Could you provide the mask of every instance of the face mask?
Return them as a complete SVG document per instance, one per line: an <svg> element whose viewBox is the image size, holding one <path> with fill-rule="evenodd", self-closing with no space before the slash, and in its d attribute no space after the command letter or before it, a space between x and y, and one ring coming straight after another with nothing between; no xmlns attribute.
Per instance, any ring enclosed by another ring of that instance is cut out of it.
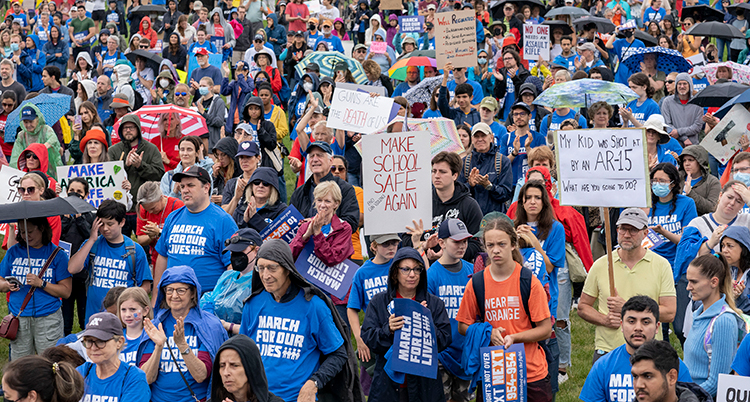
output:
<svg viewBox="0 0 750 402"><path fill-rule="evenodd" d="M209 93L209 89L206 87L200 87L199 90L199 92L201 96L205 96Z"/></svg>
<svg viewBox="0 0 750 402"><path fill-rule="evenodd" d="M316 26L313 24L309 24L308 27L311 30L315 30Z"/></svg>
<svg viewBox="0 0 750 402"><path fill-rule="evenodd" d="M658 197L663 197L667 196L670 192L669 184L657 183L652 183L652 193Z"/></svg>
<svg viewBox="0 0 750 402"><path fill-rule="evenodd" d="M750 186L750 174L741 172L738 172L733 175L733 179L741 182L747 186Z"/></svg>
<svg viewBox="0 0 750 402"><path fill-rule="evenodd" d="M15 43L11 43L10 46L11 50L14 52L18 51L19 49L19 44Z"/></svg>
<svg viewBox="0 0 750 402"><path fill-rule="evenodd" d="M304 92L309 92L313 90L313 84L307 82L303 84L303 89L306 91Z"/></svg>
<svg viewBox="0 0 750 402"><path fill-rule="evenodd" d="M231 252L230 262L233 269L235 271L241 272L245 270L249 264L249 260L247 255L243 252Z"/></svg>
<svg viewBox="0 0 750 402"><path fill-rule="evenodd" d="M487 63L487 59L485 58L479 58L477 59L478 63L478 64L483 65Z"/></svg>
<svg viewBox="0 0 750 402"><path fill-rule="evenodd" d="M623 32L623 33L626 38L628 38L632 37L634 33L633 32L632 30L627 30Z"/></svg>
<svg viewBox="0 0 750 402"><path fill-rule="evenodd" d="M169 80L165 78L163 78L159 80L160 85L162 88L166 88L169 84Z"/></svg>

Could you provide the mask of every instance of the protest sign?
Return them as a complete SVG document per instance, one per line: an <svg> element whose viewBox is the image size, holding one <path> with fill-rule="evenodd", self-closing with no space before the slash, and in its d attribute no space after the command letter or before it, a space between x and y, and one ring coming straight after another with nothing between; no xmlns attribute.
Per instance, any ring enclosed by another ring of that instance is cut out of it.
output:
<svg viewBox="0 0 750 402"><path fill-rule="evenodd" d="M386 49L387 47L387 43L385 42L379 42L373 41L371 44L370 48L370 52L376 54L384 54L388 51Z"/></svg>
<svg viewBox="0 0 750 402"><path fill-rule="evenodd" d="M750 131L750 113L741 103L733 106L726 115L704 138L700 143L701 145L722 164L726 164L733 155L741 150L740 139L747 136L748 131Z"/></svg>
<svg viewBox="0 0 750 402"><path fill-rule="evenodd" d="M424 16L399 16L399 33L422 33L424 24Z"/></svg>
<svg viewBox="0 0 750 402"><path fill-rule="evenodd" d="M333 295L340 299L344 298L349 290L354 276L359 266L348 259L334 266L329 266L322 262L314 253L314 241L311 237L295 262L295 266L300 274L311 283L317 286L324 291Z"/></svg>
<svg viewBox="0 0 750 402"><path fill-rule="evenodd" d="M327 121L327 128L341 129L351 131L358 133L368 134L387 124L390 119L392 109L394 105L393 98L383 97L384 96L372 97L367 93L338 88L336 88L334 94Z"/></svg>
<svg viewBox="0 0 750 402"><path fill-rule="evenodd" d="M525 60L549 60L550 58L549 52L550 48L549 30L550 26L541 24L525 24L523 36L524 50L523 55Z"/></svg>
<svg viewBox="0 0 750 402"><path fill-rule="evenodd" d="M526 390L527 381L526 372L526 363L524 346L522 343L513 345L506 350L503 346L485 347L480 349L482 369L482 393L485 401L525 402L527 397Z"/></svg>
<svg viewBox="0 0 750 402"><path fill-rule="evenodd" d="M312 16L320 12L322 7L320 1L316 0L311 0L313 1L308 1L302 2L308 7L309 13Z"/></svg>
<svg viewBox="0 0 750 402"><path fill-rule="evenodd" d="M598 129L557 131L554 136L558 173L558 188L560 192L560 201L562 205L613 207L650 207L651 203L647 156L645 144L645 130L641 128L630 128L626 129Z"/></svg>
<svg viewBox="0 0 750 402"><path fill-rule="evenodd" d="M431 164L430 141L431 135L425 131L406 131L408 132L387 133L362 137L362 163L365 216L365 234L369 235L404 232L405 225L411 224L412 220L422 220L428 227L432 221L432 195L430 171Z"/></svg>
<svg viewBox="0 0 750 402"><path fill-rule="evenodd" d="M392 354L386 363L386 367L393 372L407 374L436 379L438 366L437 345L434 325L430 311L418 302L410 299L397 298L393 300L393 314L397 317L404 317L404 326L394 333Z"/></svg>
<svg viewBox="0 0 750 402"><path fill-rule="evenodd" d="M653 229L649 228L647 235L643 240L641 244L643 248L652 249L658 247L667 241L663 236L655 232Z"/></svg>
<svg viewBox="0 0 750 402"><path fill-rule="evenodd" d="M304 218L294 206L290 205L272 222L259 233L264 242L273 239L280 238L290 244L296 234L299 224Z"/></svg>
<svg viewBox="0 0 750 402"><path fill-rule="evenodd" d="M401 10L403 9L403 5L401 0L381 0L379 4L379 9L380 11L391 10Z"/></svg>
<svg viewBox="0 0 750 402"><path fill-rule="evenodd" d="M122 183L126 179L123 161L116 161L114 162L108 162L78 165L66 165L57 167L57 173L58 181L62 189L62 196L67 196L67 190L71 179L78 177L84 177L89 185L90 191L86 201L95 207L99 206L101 202L107 199L113 199L127 205L127 198L125 192L122 188Z"/></svg>
<svg viewBox="0 0 750 402"><path fill-rule="evenodd" d="M22 200L22 196L17 190L20 180L26 173L20 170L14 169L6 165L1 167L0 168L0 205L17 202Z"/></svg>
<svg viewBox="0 0 750 402"><path fill-rule="evenodd" d="M750 396L750 377L725 374L719 374L716 398L716 402L746 402Z"/></svg>
<svg viewBox="0 0 750 402"><path fill-rule="evenodd" d="M438 68L442 69L447 62L452 62L454 67L475 67L477 64L477 59L476 18L474 10L470 10L462 11L452 11L440 13L435 15L435 21L436 33L435 37L436 51L436 63Z"/></svg>
<svg viewBox="0 0 750 402"><path fill-rule="evenodd" d="M367 93L377 93L384 97L387 96L385 91L385 87L381 86L363 85L356 84L343 82L338 82L340 83L336 83L336 89L344 89L352 91L358 91L362 92L363 91Z"/></svg>
<svg viewBox="0 0 750 402"><path fill-rule="evenodd" d="M69 259L71 256L71 254L72 244L68 242L61 240L58 242L58 246L62 248L66 253Z"/></svg>

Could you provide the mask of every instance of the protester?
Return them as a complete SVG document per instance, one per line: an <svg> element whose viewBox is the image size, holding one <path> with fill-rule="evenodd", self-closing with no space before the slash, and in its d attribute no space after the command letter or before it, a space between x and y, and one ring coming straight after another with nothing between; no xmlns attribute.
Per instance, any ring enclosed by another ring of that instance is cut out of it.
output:
<svg viewBox="0 0 750 402"><path fill-rule="evenodd" d="M117 315L124 326L123 333L125 340L125 345L121 350L119 354L119 359L129 365L135 366L139 363L138 356L138 350L140 343L148 337L144 327L145 318L153 319L153 312L147 291L140 287L132 287L123 290L117 298Z"/></svg>
<svg viewBox="0 0 750 402"><path fill-rule="evenodd" d="M251 228L257 231L262 231L287 209L287 205L283 200L278 189L278 182L276 173L273 169L266 167L259 167L254 171L245 187L243 196L239 200L232 215L239 228Z"/></svg>
<svg viewBox="0 0 750 402"><path fill-rule="evenodd" d="M136 231L137 241L144 248L151 247L151 254L150 263L153 267L156 263L158 254L154 249L161 234L167 217L174 211L185 205L180 199L163 195L160 189L159 183L152 181L143 184L139 189L136 200L138 207ZM176 188L180 188L179 183L175 183Z"/></svg>
<svg viewBox="0 0 750 402"><path fill-rule="evenodd" d="M485 123L481 122L474 125L471 131L472 139L472 149L470 154L463 158L461 173L459 177L459 181L469 186L472 197L480 204L483 214L493 211L502 211L511 194L512 179L512 170L508 158L500 152L493 142L494 137L491 128Z"/></svg>
<svg viewBox="0 0 750 402"><path fill-rule="evenodd" d="M180 138L178 145L180 161L175 168L166 172L161 178L160 187L162 194L181 200L180 187L179 183L174 181L174 175L183 171L193 165L197 165L208 171L212 169L214 162L210 157L206 156L203 143L197 136L184 136Z"/></svg>
<svg viewBox="0 0 750 402"><path fill-rule="evenodd" d="M4 368L3 383L4 398L16 400L21 400L30 395L34 396L39 402L77 402L83 397L85 384L82 377L76 370L74 366L67 362L54 362L46 357L36 356L29 356L15 359Z"/></svg>
<svg viewBox="0 0 750 402"><path fill-rule="evenodd" d="M704 215L708 213L714 212L721 190L721 185L718 179L710 173L709 159L708 152L700 145L691 145L684 148L678 159L680 171L680 179L684 181L683 193L694 200L698 215Z"/></svg>
<svg viewBox="0 0 750 402"><path fill-rule="evenodd" d="M271 402L282 402L283 400L269 391L268 382L260 352L255 342L250 338L244 335L237 335L224 342L219 349L212 366L212 377L211 400L253 400Z"/></svg>

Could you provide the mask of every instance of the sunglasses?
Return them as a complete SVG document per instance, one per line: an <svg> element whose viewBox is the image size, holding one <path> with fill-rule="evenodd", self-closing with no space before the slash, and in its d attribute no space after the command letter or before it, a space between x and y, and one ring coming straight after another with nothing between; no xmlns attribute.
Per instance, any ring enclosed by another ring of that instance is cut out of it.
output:
<svg viewBox="0 0 750 402"><path fill-rule="evenodd" d="M345 172L346 170L347 169L343 166L337 166L333 165L335 166L331 166L330 170L332 171L330 172Z"/></svg>
<svg viewBox="0 0 750 402"><path fill-rule="evenodd" d="M270 187L270 185L260 180L257 180L250 183L254 186L259 186L261 185L265 187Z"/></svg>
<svg viewBox="0 0 750 402"><path fill-rule="evenodd" d="M35 154L31 153L28 153L25 155L26 159L34 159L39 160L39 159Z"/></svg>
<svg viewBox="0 0 750 402"><path fill-rule="evenodd" d="M2 106L5 107L14 107L14 103L2 103Z"/></svg>
<svg viewBox="0 0 750 402"><path fill-rule="evenodd" d="M186 92L175 92L174 96L186 96L189 94Z"/></svg>
<svg viewBox="0 0 750 402"><path fill-rule="evenodd" d="M36 189L35 187L28 187L26 188L22 187L18 187L18 192L21 194L27 194L31 195L35 193Z"/></svg>
<svg viewBox="0 0 750 402"><path fill-rule="evenodd" d="M676 82L673 80L666 80L665 82L669 84L672 84Z"/></svg>

